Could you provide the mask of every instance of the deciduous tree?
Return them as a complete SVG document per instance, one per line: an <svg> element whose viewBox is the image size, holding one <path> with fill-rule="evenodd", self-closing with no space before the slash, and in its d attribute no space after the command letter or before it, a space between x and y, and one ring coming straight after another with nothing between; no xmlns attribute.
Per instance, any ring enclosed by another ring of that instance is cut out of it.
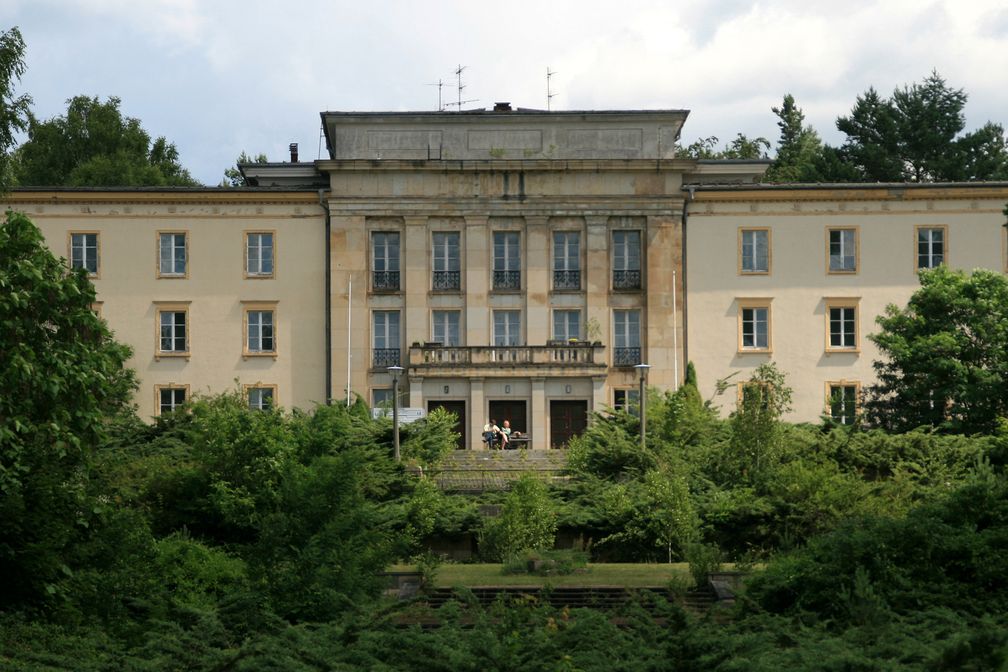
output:
<svg viewBox="0 0 1008 672"><path fill-rule="evenodd" d="M15 96L14 90L25 70L24 56L25 44L18 28L14 27L7 31L0 33L0 193L4 192L12 183L11 156L10 151L15 143L15 134L27 129L32 99L26 94Z"/></svg>

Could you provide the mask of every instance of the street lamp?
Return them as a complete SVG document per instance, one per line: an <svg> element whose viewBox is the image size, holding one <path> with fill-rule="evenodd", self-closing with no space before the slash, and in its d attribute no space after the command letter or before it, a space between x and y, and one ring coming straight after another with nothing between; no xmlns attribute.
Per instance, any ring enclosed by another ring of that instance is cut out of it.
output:
<svg viewBox="0 0 1008 672"><path fill-rule="evenodd" d="M388 367L388 371L393 380L393 421L394 457L397 462L401 461L400 448L399 423L399 378L405 369L400 366L397 365Z"/></svg>
<svg viewBox="0 0 1008 672"><path fill-rule="evenodd" d="M633 367L639 371L639 398L638 402L639 408L640 430L640 447L643 452L645 448L646 414L646 394L645 389L647 372L651 365L640 363Z"/></svg>

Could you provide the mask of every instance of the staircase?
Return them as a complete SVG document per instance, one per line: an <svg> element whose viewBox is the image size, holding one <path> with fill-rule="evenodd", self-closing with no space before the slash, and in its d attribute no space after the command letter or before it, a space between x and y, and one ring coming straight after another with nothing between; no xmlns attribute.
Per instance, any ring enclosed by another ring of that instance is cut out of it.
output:
<svg viewBox="0 0 1008 672"><path fill-rule="evenodd" d="M501 490L509 488L511 483L523 474L531 472L551 481L566 478L566 450L461 450L452 452L431 476L444 491L476 493L488 490Z"/></svg>

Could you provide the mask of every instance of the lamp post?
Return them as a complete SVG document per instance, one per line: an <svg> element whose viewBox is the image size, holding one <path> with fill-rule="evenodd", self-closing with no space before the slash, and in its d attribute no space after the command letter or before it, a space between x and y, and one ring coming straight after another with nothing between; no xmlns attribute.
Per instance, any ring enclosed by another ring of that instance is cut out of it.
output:
<svg viewBox="0 0 1008 672"><path fill-rule="evenodd" d="M393 423L394 457L397 462L401 461L400 448L399 423L399 378L405 369L400 366L396 365L388 367L388 371L392 377L393 381Z"/></svg>
<svg viewBox="0 0 1008 672"><path fill-rule="evenodd" d="M638 402L639 406L640 434L640 447L642 451L645 449L646 423L646 394L645 389L647 372L650 366L644 363L640 363L635 366L639 373L639 398Z"/></svg>

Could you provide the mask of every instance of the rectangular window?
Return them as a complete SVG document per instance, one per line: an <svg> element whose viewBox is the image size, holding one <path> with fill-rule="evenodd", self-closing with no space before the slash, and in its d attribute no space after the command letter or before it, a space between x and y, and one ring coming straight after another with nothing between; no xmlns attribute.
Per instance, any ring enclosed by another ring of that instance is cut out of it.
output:
<svg viewBox="0 0 1008 672"><path fill-rule="evenodd" d="M275 330L276 320L275 309L252 306L245 309L246 332L245 355L275 355L277 351L276 346L276 334Z"/></svg>
<svg viewBox="0 0 1008 672"><path fill-rule="evenodd" d="M514 346L521 343L520 315L520 311L512 310L495 310L493 314L494 346Z"/></svg>
<svg viewBox="0 0 1008 672"><path fill-rule="evenodd" d="M739 351L748 351L767 352L771 350L771 313L769 303L761 300L739 300Z"/></svg>
<svg viewBox="0 0 1008 672"><path fill-rule="evenodd" d="M641 363L641 314L639 310L613 310L614 336L614 366L634 366Z"/></svg>
<svg viewBox="0 0 1008 672"><path fill-rule="evenodd" d="M158 232L158 277L183 278L187 276L187 232Z"/></svg>
<svg viewBox="0 0 1008 672"><path fill-rule="evenodd" d="M162 386L155 386L156 393L157 413L161 415L172 412L181 406L187 401L189 389L188 386L178 386L169 384Z"/></svg>
<svg viewBox="0 0 1008 672"><path fill-rule="evenodd" d="M829 414L835 422L845 425L853 424L857 416L859 391L860 385L856 382L841 381L827 383L827 406Z"/></svg>
<svg viewBox="0 0 1008 672"><path fill-rule="evenodd" d="M842 229L828 229L828 273L857 273L857 228L844 228Z"/></svg>
<svg viewBox="0 0 1008 672"><path fill-rule="evenodd" d="M432 288L436 291L455 291L461 289L460 256L460 234L456 232L434 232L432 236L433 258L433 271Z"/></svg>
<svg viewBox="0 0 1008 672"><path fill-rule="evenodd" d="M580 290L581 286L580 259L580 233L575 231L556 231L553 235L553 290Z"/></svg>
<svg viewBox="0 0 1008 672"><path fill-rule="evenodd" d="M493 232L493 290L519 290L521 286L520 236L518 232Z"/></svg>
<svg viewBox="0 0 1008 672"><path fill-rule="evenodd" d="M189 346L187 322L188 312L187 307L173 307L166 306L158 308L158 354L162 356L189 355Z"/></svg>
<svg viewBox="0 0 1008 672"><path fill-rule="evenodd" d="M95 277L99 275L100 260L99 255L99 234L95 232L70 232L70 260L72 269L84 269L89 276Z"/></svg>
<svg viewBox="0 0 1008 672"><path fill-rule="evenodd" d="M613 232L613 288L619 290L635 290L641 288L641 242L640 231L631 231L619 230Z"/></svg>
<svg viewBox="0 0 1008 672"><path fill-rule="evenodd" d="M580 310L554 310L553 315L553 339L564 341L581 338L580 325Z"/></svg>
<svg viewBox="0 0 1008 672"><path fill-rule="evenodd" d="M377 388L372 390L373 400L373 408L391 409L393 404L393 388Z"/></svg>
<svg viewBox="0 0 1008 672"><path fill-rule="evenodd" d="M945 262L946 256L946 227L916 227L917 256L917 269L927 269L934 268Z"/></svg>
<svg viewBox="0 0 1008 672"><path fill-rule="evenodd" d="M857 305L846 303L841 304L834 301L827 301L827 308L828 334L827 350L854 350L858 349Z"/></svg>
<svg viewBox="0 0 1008 672"><path fill-rule="evenodd" d="M246 277L255 278L272 278L275 270L275 241L273 232L246 232Z"/></svg>
<svg viewBox="0 0 1008 672"><path fill-rule="evenodd" d="M397 291L400 287L400 244L398 232L372 232L372 290L377 291Z"/></svg>
<svg viewBox="0 0 1008 672"><path fill-rule="evenodd" d="M249 408L253 410L269 410L275 407L276 401L276 385L246 385L245 390Z"/></svg>
<svg viewBox="0 0 1008 672"><path fill-rule="evenodd" d="M614 392L614 410L632 413L637 413L639 404L639 390L633 389L616 389Z"/></svg>
<svg viewBox="0 0 1008 672"><path fill-rule="evenodd" d="M770 229L739 229L739 273L744 274L768 274L770 270Z"/></svg>
<svg viewBox="0 0 1008 672"><path fill-rule="evenodd" d="M384 368L400 365L400 311L373 311L373 367L378 368Z"/></svg>
<svg viewBox="0 0 1008 672"><path fill-rule="evenodd" d="M449 346L453 347L461 345L460 334L460 311L454 310L436 310L432 312L432 340L445 346Z"/></svg>

